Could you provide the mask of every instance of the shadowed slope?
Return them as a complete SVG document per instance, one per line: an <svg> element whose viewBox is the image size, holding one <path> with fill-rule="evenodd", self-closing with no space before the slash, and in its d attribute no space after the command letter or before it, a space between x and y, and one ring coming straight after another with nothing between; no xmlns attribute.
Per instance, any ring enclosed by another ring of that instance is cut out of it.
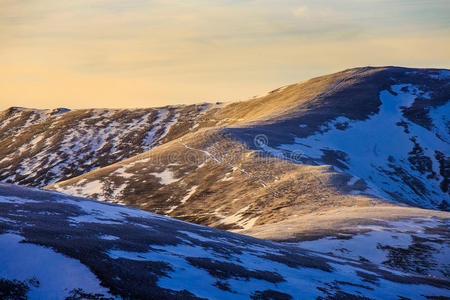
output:
<svg viewBox="0 0 450 300"><path fill-rule="evenodd" d="M424 298L450 295L448 280L395 271L366 262L340 258L283 244L270 242L179 221L135 209L73 197L59 193L8 185L0 183L0 244L7 246L0 248L0 281L0 293L18 292L13 287L19 287L30 295L47 298L57 295L61 298L66 295L90 297L94 296L148 299L195 299L207 297L217 299L236 299L261 298L290 299L326 297L335 298L367 297L372 298ZM59 270L68 264L79 272L76 276L65 277ZM27 272L19 272L24 266L24 257L33 258L26 268ZM92 278L92 284L88 285L79 279ZM51 284L56 279L62 286ZM48 255L34 255L45 251Z"/></svg>

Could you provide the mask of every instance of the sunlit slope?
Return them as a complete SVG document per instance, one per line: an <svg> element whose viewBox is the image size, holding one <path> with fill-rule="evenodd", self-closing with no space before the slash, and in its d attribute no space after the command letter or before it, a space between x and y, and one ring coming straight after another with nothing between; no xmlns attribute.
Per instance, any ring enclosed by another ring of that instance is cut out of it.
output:
<svg viewBox="0 0 450 300"><path fill-rule="evenodd" d="M230 228L248 228L254 225L277 221L291 215L301 215L342 206L367 205L389 201L427 208L447 209L449 176L448 167L449 140L448 135L448 76L445 70L425 70L398 68L360 68L310 80L313 87L322 81L320 94L314 87L309 102L293 96L308 89L308 82L275 91L262 98L225 106L206 113L222 114L226 112L240 114L227 119L228 126L201 128L134 158L88 174L48 187L88 197L124 203L157 212L205 224ZM278 113L258 120L257 113L251 119L245 107L272 106L279 101ZM282 113L285 103L296 103L296 107ZM215 204L205 208L204 203ZM278 100L292 97L289 101ZM253 120L246 123L245 117ZM327 82L325 90L322 82Z"/></svg>
<svg viewBox="0 0 450 300"><path fill-rule="evenodd" d="M191 134L157 147L147 152L107 167L96 170L75 178L46 187L75 195L134 206L154 212L197 223L225 228L250 228L254 225L277 222L289 217L345 206L370 206L386 202L370 194L364 182L355 182L350 175L335 170L332 166L315 166L300 164L266 155L260 151L250 150L220 130L208 129ZM354 190L361 194L350 194Z"/></svg>
<svg viewBox="0 0 450 300"><path fill-rule="evenodd" d="M331 89L344 79L350 77L355 73L360 73L361 69L352 69L346 71L313 79L303 83L295 84L275 90L264 96L249 100L230 104L206 104L143 109L98 109L76 110L64 109L42 110L13 107L0 113L0 181L30 186L42 186L77 176L98 168L120 161L201 128L242 124L257 120L272 118L289 111Z"/></svg>

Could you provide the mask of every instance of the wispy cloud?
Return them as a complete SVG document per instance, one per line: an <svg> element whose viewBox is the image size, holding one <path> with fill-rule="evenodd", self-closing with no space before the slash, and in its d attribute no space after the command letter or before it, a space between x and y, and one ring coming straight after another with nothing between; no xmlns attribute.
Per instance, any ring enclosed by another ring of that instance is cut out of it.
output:
<svg viewBox="0 0 450 300"><path fill-rule="evenodd" d="M308 7L306 6L301 6L293 8L292 13L297 17L305 17L307 15L308 11Z"/></svg>

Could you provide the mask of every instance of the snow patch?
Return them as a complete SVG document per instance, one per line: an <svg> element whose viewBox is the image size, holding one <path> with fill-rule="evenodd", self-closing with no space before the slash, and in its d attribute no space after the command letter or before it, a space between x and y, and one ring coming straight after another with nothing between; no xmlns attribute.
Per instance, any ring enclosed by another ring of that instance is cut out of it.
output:
<svg viewBox="0 0 450 300"><path fill-rule="evenodd" d="M187 203L186 202L196 191L198 187L199 186L193 186L188 192L186 196L185 195L181 201L181 204Z"/></svg>
<svg viewBox="0 0 450 300"><path fill-rule="evenodd" d="M32 299L48 299L50 295L55 299L63 299L68 296L69 291L78 288L83 288L86 292L95 293L99 293L109 295L108 290L101 286L100 282L92 272L84 265L77 260L67 257L48 248L27 243L20 243L24 240L22 236L11 234L2 234L0 237L0 278L4 278L10 280L28 280L34 278L39 281L39 287L31 287L30 291L27 295Z"/></svg>
<svg viewBox="0 0 450 300"><path fill-rule="evenodd" d="M160 183L164 185L171 184L171 183L179 181L179 179L174 178L173 174L170 170L166 169L164 171L160 172L154 172L149 174L152 175L158 178L159 178Z"/></svg>

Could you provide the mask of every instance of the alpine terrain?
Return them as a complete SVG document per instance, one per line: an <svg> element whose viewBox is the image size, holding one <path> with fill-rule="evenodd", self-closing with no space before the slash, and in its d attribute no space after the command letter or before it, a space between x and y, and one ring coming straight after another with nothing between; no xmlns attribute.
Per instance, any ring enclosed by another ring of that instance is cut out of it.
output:
<svg viewBox="0 0 450 300"><path fill-rule="evenodd" d="M450 295L450 70L391 67L361 67L347 70L275 89L265 95L238 102L171 106L143 109L39 109L11 107L0 114L0 298L123 299L442 299Z"/></svg>

